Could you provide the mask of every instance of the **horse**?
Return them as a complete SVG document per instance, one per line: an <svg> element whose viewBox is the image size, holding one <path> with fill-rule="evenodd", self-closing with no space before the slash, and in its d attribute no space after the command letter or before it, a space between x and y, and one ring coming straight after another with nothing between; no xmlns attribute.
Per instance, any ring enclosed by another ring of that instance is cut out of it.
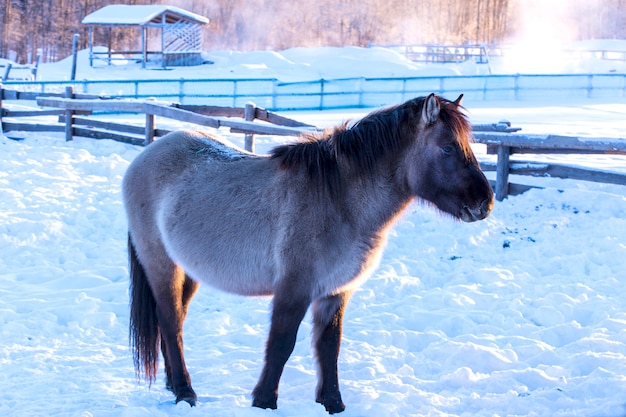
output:
<svg viewBox="0 0 626 417"><path fill-rule="evenodd" d="M283 369L295 346L297 330L310 306L313 318L313 347L318 367L318 381L315 398L331 415L345 410L340 391L337 364L342 333L344 311L354 289L366 279L379 264L389 228L414 199L425 202L465 223L486 219L494 205L493 192L470 147L471 127L461 105L462 95L454 102L432 94L372 112L361 120L343 124L329 131L303 136L295 142L278 146L265 156L249 153L214 134L185 130L172 132L146 147L130 165L123 179L123 198L128 221L128 245L130 268L130 341L136 373L151 384L156 378L160 351L163 355L167 388L180 400L196 406L197 399L183 355L183 325L190 302L201 282L223 291L249 296L272 296L270 326L261 374L252 393L253 407L276 409L279 383Z"/></svg>

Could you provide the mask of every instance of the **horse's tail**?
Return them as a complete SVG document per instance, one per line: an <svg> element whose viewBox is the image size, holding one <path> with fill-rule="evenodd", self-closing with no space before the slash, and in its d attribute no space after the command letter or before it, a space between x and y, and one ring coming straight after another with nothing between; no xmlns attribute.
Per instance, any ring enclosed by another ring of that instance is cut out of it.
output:
<svg viewBox="0 0 626 417"><path fill-rule="evenodd" d="M158 368L160 337L160 332L156 312L156 303L143 266L137 256L135 247L129 233L128 242L128 249L130 269L130 315L129 338L136 374L139 379L143 375L146 381L150 384L155 380Z"/></svg>

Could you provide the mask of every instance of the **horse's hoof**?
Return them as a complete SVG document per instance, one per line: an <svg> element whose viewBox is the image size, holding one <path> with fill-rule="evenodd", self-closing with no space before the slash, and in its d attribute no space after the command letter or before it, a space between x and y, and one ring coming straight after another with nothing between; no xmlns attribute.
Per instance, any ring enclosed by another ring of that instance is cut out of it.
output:
<svg viewBox="0 0 626 417"><path fill-rule="evenodd" d="M187 402L191 407L195 407L197 402L197 399L193 398L177 398L176 400L176 404L177 404L182 401Z"/></svg>
<svg viewBox="0 0 626 417"><path fill-rule="evenodd" d="M277 398L267 398L263 399L259 397L255 397L251 406L263 409L271 409L276 410L277 408Z"/></svg>
<svg viewBox="0 0 626 417"><path fill-rule="evenodd" d="M345 405L342 401L340 396L339 398L335 399L318 398L316 401L324 406L326 410L329 414L336 414L345 411Z"/></svg>
<svg viewBox="0 0 626 417"><path fill-rule="evenodd" d="M176 397L176 402L177 404L182 401L186 402L192 407L196 406L197 400L197 396L193 389L191 387L187 387L179 392Z"/></svg>

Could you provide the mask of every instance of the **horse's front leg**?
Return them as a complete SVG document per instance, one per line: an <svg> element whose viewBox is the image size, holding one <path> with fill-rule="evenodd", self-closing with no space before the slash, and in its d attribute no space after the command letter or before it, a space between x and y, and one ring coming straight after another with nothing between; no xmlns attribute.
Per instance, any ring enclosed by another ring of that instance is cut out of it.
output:
<svg viewBox="0 0 626 417"><path fill-rule="evenodd" d="M314 321L314 346L319 368L319 378L316 396L316 401L322 404L330 414L338 413L344 411L345 407L341 397L339 387L337 363L340 347L342 332L342 324L345 307L350 297L350 292L340 294L320 299L315 302L313 307Z"/></svg>
<svg viewBox="0 0 626 417"><path fill-rule="evenodd" d="M254 407L277 409L278 386L284 367L294 348L297 334L298 328L308 308L310 301L308 297L299 297L286 291L276 291L273 301L271 325L266 348L264 369L252 394Z"/></svg>

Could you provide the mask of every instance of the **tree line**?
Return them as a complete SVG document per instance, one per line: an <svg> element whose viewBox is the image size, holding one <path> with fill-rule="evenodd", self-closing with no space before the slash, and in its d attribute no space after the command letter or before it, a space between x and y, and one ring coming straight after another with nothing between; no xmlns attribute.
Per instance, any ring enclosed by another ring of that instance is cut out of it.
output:
<svg viewBox="0 0 626 417"><path fill-rule="evenodd" d="M232 49L237 50L280 50L292 47L333 46L366 46L370 43L379 44L405 43L410 44L430 43L449 44L473 43L486 44L505 42L515 36L529 20L519 19L552 2L540 0L319 0L294 3L277 0L165 0L161 2L146 0L126 0L124 4L152 4L161 3L176 6L209 18L211 22L204 31L204 50ZM71 55L73 34L79 34L79 49L85 49L88 44L88 28L80 23L86 15L114 2L110 0L0 0L0 58L10 58L21 63L30 63L40 54L43 62L52 62ZM626 38L626 0L560 0L561 9L554 11L553 21L572 30L574 39L611 38ZM127 29L114 32L113 49L126 50L139 48L140 32ZM109 40L104 38L104 31L96 31L95 45L106 45Z"/></svg>

